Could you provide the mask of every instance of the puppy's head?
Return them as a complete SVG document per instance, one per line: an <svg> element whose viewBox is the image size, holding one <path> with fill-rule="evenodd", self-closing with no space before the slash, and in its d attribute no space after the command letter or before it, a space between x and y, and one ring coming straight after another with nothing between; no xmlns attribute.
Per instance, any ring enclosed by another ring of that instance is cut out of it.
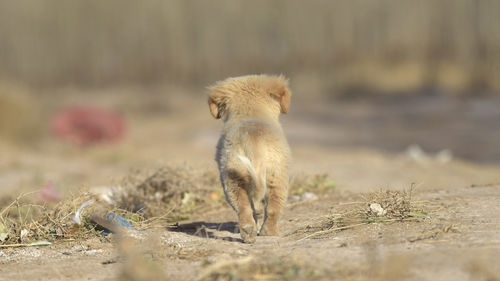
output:
<svg viewBox="0 0 500 281"><path fill-rule="evenodd" d="M282 76L258 75L250 75L231 78L218 82L214 85L209 87L210 92L208 102L211 114L217 119L221 118L225 121L231 118L260 117L270 117L277 118L280 113L287 113L289 108L291 92L288 88L288 80Z"/></svg>

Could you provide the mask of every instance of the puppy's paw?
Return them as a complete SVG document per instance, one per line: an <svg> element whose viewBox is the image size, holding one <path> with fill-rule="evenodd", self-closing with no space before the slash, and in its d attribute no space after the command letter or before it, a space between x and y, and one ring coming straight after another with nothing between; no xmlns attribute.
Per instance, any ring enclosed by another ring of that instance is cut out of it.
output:
<svg viewBox="0 0 500 281"><path fill-rule="evenodd" d="M241 237L244 243L254 243L256 239L257 233L254 226L251 225L241 226L240 231Z"/></svg>

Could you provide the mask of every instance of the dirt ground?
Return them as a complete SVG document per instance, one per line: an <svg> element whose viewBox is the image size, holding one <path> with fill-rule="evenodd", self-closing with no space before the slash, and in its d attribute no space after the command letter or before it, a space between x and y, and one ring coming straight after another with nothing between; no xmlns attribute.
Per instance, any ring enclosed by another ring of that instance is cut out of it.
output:
<svg viewBox="0 0 500 281"><path fill-rule="evenodd" d="M292 180L304 175L328 174L335 187L328 190L312 190L313 196L291 196L280 222L280 237L258 237L256 243L251 245L242 243L237 232L236 216L228 206L217 208L176 223L167 223L144 230L131 230L125 239L113 235L78 241L58 242L48 246L0 249L0 280L112 280L119 277L125 280L500 280L500 161L497 147L492 145L500 140L495 130L500 122L497 111L482 110L492 103L482 101L456 102L455 106L436 107L432 101L377 105L364 101L308 103L306 98L299 96L290 113L282 118L294 155ZM221 124L210 117L204 98L186 95L167 99L159 95L147 100L141 97L122 99L112 94L105 97L99 93L66 95L51 107L91 101L116 108L122 112L128 121L127 139L118 144L79 148L58 142L46 135L29 144L17 144L7 141L0 142L0 196L13 198L22 191L36 190L50 180L66 194L88 187L114 185L134 169L155 169L168 164L188 164L215 170L213 155ZM414 185L411 202L425 214L411 219L325 225L329 219L342 216L367 204L366 197L380 189L402 191ZM424 151L406 148L412 144L422 145ZM438 153L446 149L451 150L454 156Z"/></svg>

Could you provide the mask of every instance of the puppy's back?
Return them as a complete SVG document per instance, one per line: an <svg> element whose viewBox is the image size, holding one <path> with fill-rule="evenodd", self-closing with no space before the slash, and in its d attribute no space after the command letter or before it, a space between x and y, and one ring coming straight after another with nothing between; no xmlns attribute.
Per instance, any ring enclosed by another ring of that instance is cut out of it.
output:
<svg viewBox="0 0 500 281"><path fill-rule="evenodd" d="M272 123L270 123L256 119L248 119L241 122L226 133L220 152L225 155L227 162L227 168L237 171L244 176L247 172L248 168L241 164L241 157L247 158L253 167L261 177L267 177L268 174L275 174L287 169L290 155L289 148L281 128Z"/></svg>

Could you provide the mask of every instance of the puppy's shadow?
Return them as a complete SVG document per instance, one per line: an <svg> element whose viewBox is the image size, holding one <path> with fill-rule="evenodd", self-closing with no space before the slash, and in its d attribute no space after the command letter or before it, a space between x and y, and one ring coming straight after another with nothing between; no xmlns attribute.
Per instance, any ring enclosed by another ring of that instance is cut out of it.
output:
<svg viewBox="0 0 500 281"><path fill-rule="evenodd" d="M222 236L217 232L226 231L237 234L239 232L239 226L237 222L232 222L214 223L199 221L198 222L182 223L177 223L172 225L167 228L169 231L180 232L199 237L235 242L243 242L243 239L227 236Z"/></svg>

